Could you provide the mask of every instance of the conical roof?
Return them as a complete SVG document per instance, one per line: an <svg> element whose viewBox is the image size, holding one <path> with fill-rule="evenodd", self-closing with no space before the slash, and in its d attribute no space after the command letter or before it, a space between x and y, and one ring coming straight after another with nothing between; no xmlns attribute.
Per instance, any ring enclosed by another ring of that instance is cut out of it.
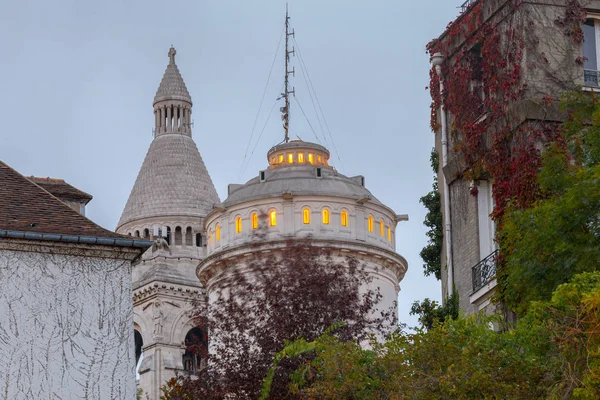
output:
<svg viewBox="0 0 600 400"><path fill-rule="evenodd" d="M182 100L192 103L191 97L188 91L183 79L175 62L176 51L172 46L168 54L170 59L170 61L166 69L154 99L154 104L163 100Z"/></svg>
<svg viewBox="0 0 600 400"><path fill-rule="evenodd" d="M215 188L190 132L185 130L181 132L171 131L157 133L148 151L118 224L117 229L130 222L148 218L174 216L205 217L220 200ZM191 103L191 98L174 60L175 49L171 48L169 52L170 61L155 97L154 104L163 100L185 100Z"/></svg>
<svg viewBox="0 0 600 400"><path fill-rule="evenodd" d="M121 217L117 229L129 222L153 217L174 216L181 216L204 217L213 209L213 205L220 202L218 195L206 167L192 138L178 133L158 135L151 144Z"/></svg>

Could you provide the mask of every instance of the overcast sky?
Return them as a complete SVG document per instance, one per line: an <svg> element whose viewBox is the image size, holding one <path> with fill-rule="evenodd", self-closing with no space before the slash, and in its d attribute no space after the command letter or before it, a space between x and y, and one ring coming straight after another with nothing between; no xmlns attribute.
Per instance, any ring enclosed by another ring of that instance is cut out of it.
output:
<svg viewBox="0 0 600 400"><path fill-rule="evenodd" d="M102 226L114 230L153 136L153 98L168 61L167 53L171 44L177 48L176 60L194 102L194 137L222 201L226 199L227 184L245 182L266 166L266 151L283 138L277 104L270 119L266 118L281 88L283 72L282 47L279 51L249 150L247 146L284 23L285 1L247 1L217 0L189 1L112 0L108 1L23 0L3 3L0 18L0 159L24 175L61 178L94 196L87 209L87 216ZM432 178L428 159L434 138L429 128L428 61L424 45L443 31L448 22L456 17L461 0L379 0L359 1L289 0L289 7L297 43L332 135L324 138L297 57L290 60L297 73L291 82L311 125L307 124L295 100L291 109L292 138L321 142L332 151L331 163L345 175L365 175L367 189L399 214L409 214L410 222L401 222L397 230L397 251L409 261L409 270L401 284L399 307L401 321L416 326L416 319L408 314L412 302L427 297L440 300L440 282L424 276L419 252L426 243L423 208L418 199L431 190Z"/></svg>

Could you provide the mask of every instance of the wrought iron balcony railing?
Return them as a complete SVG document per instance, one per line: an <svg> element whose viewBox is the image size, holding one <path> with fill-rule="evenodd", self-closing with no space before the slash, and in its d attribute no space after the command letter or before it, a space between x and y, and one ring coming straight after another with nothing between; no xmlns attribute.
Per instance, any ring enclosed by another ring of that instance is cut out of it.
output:
<svg viewBox="0 0 600 400"><path fill-rule="evenodd" d="M461 8L461 12L464 12L469 6L470 5L476 2L478 0L467 0L459 7Z"/></svg>
<svg viewBox="0 0 600 400"><path fill-rule="evenodd" d="M584 69L584 86L591 87L600 87L600 71Z"/></svg>
<svg viewBox="0 0 600 400"><path fill-rule="evenodd" d="M472 268L472 276L473 292L475 292L486 285L495 278L496 274L496 263L498 255L498 249L493 252L477 264Z"/></svg>

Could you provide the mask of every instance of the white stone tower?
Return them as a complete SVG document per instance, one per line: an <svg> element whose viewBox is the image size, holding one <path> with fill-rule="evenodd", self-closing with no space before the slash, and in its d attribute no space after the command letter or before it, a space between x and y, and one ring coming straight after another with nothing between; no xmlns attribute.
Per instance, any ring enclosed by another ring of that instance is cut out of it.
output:
<svg viewBox="0 0 600 400"><path fill-rule="evenodd" d="M201 340L206 340L206 332L192 324L190 301L199 298L203 290L195 274L196 265L205 257L206 241L201 235L205 216L219 203L219 198L204 163L192 138L192 101L175 61L176 50L172 47L168 54L170 60L153 102L155 124L154 137L118 224L116 232L154 240L154 245L143 256L141 262L133 269L133 291L136 356L142 355L138 370L140 380L139 385L150 399L159 399L161 386L178 371L198 369L203 360L185 352L185 341L193 336Z"/></svg>

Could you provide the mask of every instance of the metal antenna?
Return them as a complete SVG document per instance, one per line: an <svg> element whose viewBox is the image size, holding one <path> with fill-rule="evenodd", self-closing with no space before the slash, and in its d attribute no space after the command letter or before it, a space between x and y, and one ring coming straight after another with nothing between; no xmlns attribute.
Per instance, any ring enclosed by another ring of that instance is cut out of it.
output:
<svg viewBox="0 0 600 400"><path fill-rule="evenodd" d="M289 21L290 17L288 15L288 4L286 3L285 32L285 72L284 91L281 96L284 98L285 104L280 110L282 114L283 125L285 133L285 137L284 139L285 143L289 143L289 120L290 116L289 112L290 104L289 95L291 94L295 95L295 88L289 89L289 75L295 76L295 67L290 71L288 66L289 64L289 58L290 54L295 55L295 49L289 50L289 36L295 37L295 31L289 32Z"/></svg>

